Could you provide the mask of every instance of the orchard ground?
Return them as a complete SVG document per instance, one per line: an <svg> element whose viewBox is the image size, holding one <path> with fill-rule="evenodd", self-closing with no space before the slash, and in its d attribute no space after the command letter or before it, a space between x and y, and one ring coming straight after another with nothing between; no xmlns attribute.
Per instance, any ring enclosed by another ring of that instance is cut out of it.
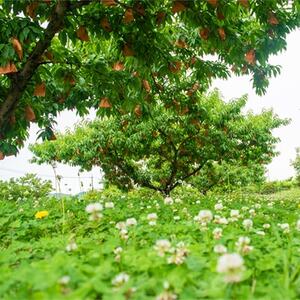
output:
<svg viewBox="0 0 300 300"><path fill-rule="evenodd" d="M300 188L295 188L273 194L243 193L211 194L203 196L190 188L179 188L170 197L164 198L159 194L143 189L133 191L126 194L112 188L101 192L91 192L80 198L66 198L56 199L45 196L35 200L29 195L15 199L0 199L1 214L0 219L1 230L0 263L1 272L0 285L1 299L97 299L110 300L133 299L181 300L202 299L300 299Z"/></svg>

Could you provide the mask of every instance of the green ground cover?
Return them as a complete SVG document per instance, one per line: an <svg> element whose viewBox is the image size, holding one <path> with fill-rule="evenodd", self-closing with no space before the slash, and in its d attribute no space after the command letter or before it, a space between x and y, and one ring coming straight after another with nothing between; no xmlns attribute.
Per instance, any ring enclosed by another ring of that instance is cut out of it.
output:
<svg viewBox="0 0 300 300"><path fill-rule="evenodd" d="M135 299L181 300L201 299L300 299L300 208L300 189L295 189L268 195L234 193L228 194L202 196L194 191L187 189L177 191L171 198L164 198L158 194L144 190L136 191L125 194L113 189L98 193L91 193L80 199L76 198L55 199L45 198L38 200L0 200L0 271L0 299L104 299L108 300Z"/></svg>

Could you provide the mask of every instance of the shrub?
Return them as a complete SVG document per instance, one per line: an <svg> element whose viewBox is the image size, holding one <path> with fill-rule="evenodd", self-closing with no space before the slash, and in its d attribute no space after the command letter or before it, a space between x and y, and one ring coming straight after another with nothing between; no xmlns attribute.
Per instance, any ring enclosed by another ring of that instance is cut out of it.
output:
<svg viewBox="0 0 300 300"><path fill-rule="evenodd" d="M50 193L52 189L52 183L48 180L42 180L34 174L26 174L25 176L7 181L0 181L0 187L1 193L0 200L20 201L33 200L38 200L45 197Z"/></svg>

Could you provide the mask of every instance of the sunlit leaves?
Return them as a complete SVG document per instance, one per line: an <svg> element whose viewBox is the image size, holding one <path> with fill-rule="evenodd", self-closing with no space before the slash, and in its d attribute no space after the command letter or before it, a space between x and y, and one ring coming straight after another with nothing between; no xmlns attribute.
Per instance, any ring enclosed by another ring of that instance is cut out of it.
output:
<svg viewBox="0 0 300 300"><path fill-rule="evenodd" d="M117 117L110 117L80 126L72 133L58 136L57 141L38 144L32 146L36 162L41 163L56 160L73 165L77 165L88 170L95 165L102 168L108 181L126 189L131 187L133 183L152 188L167 193L175 187L184 181L188 181L191 176L196 175L204 168L206 176L217 168L219 164L227 163L242 166L252 166L260 172L265 164L269 163L275 153L275 144L278 139L272 136L271 130L287 122L280 119L269 110L256 116L250 113L246 115L242 114L242 110L246 103L246 96L226 104L221 100L219 94L215 92L206 97L196 92L199 86L195 83L193 94L193 106L173 100L169 107L137 104L131 112L122 114ZM107 98L102 98L100 104L101 109L111 109ZM188 99L192 96L182 95Z"/></svg>
<svg viewBox="0 0 300 300"><path fill-rule="evenodd" d="M227 79L231 74L242 75L246 74L252 76L253 86L259 95L266 91L270 77L279 72L278 68L271 66L268 62L270 55L278 53L286 48L285 36L299 25L299 5L295 2L291 4L281 1L260 2L248 0L214 1L154 1L150 0L128 1L104 0L100 1L71 1L63 24L44 53L35 59L40 63L37 70L27 83L16 107L14 127L10 125L10 115L1 131L0 151L6 143L15 147L17 137L24 138L29 125L24 116L24 107L29 104L37 111L36 118L39 126L47 128L50 117L65 109L76 109L80 115L84 115L91 108L99 109L98 114L102 116L106 115L133 112L139 104L142 112L141 118L147 116L147 109L144 103L156 102L156 94L160 91L168 89L169 96L160 98L168 107L175 98L174 88L182 87L182 92L192 99L194 93L193 86L195 82L199 83L198 91L205 92L214 78ZM8 96L9 86L15 82L11 79L24 69L38 42L44 38L45 28L50 21L49 17L57 5L58 1L15 1L5 0L1 3L0 20L0 106ZM45 81L47 88L45 97L32 100L35 86ZM177 109L183 115L191 113L191 102L187 103L180 99ZM112 105L110 109L99 108L99 99L108 97ZM189 78L190 82L183 87L183 78ZM74 81L65 79L66 74L70 74Z"/></svg>

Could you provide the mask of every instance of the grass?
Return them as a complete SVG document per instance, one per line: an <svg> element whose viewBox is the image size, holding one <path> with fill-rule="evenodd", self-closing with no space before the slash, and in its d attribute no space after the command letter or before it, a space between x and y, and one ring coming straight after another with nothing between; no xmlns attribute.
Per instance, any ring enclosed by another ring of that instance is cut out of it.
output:
<svg viewBox="0 0 300 300"><path fill-rule="evenodd" d="M180 190L172 196L174 204L166 204L161 196L144 190L136 191L126 194L113 190L85 195L84 199L70 198L58 199L46 198L35 201L15 201L0 200L1 215L0 220L0 267L1 271L0 284L1 299L95 299L111 300L132 299L180 299L184 300L197 299L300 299L300 232L296 222L300 219L300 189L295 189L268 195L234 193L230 194L201 196L190 189ZM238 253L243 259L245 268L237 270L240 274L239 282L227 284L224 280L228 274L216 272L222 254L214 251L217 244L225 245L228 253ZM205 224L193 219L203 210L210 210L215 218ZM100 212L88 213L84 210L89 203L102 203L104 209ZM160 253L156 242L163 239L170 242L170 249ZM254 248L250 251L238 244L239 237L246 237L250 239L249 246ZM41 219L35 219L36 211L47 210L49 215ZM149 215L154 212L157 216L156 225L149 225ZM253 227L246 229L243 225L244 219L252 219ZM221 228L222 233L220 239L215 238L215 228ZM137 225L127 225L133 221L125 223L128 218L135 218ZM215 210L215 203L222 203L223 210ZM232 210L239 210L239 216L231 218ZM107 202L114 202L114 208L104 208ZM220 218L225 218L229 224L217 224ZM90 215L96 216L96 221L89 220ZM102 214L102 218L97 218L98 213Z"/></svg>

